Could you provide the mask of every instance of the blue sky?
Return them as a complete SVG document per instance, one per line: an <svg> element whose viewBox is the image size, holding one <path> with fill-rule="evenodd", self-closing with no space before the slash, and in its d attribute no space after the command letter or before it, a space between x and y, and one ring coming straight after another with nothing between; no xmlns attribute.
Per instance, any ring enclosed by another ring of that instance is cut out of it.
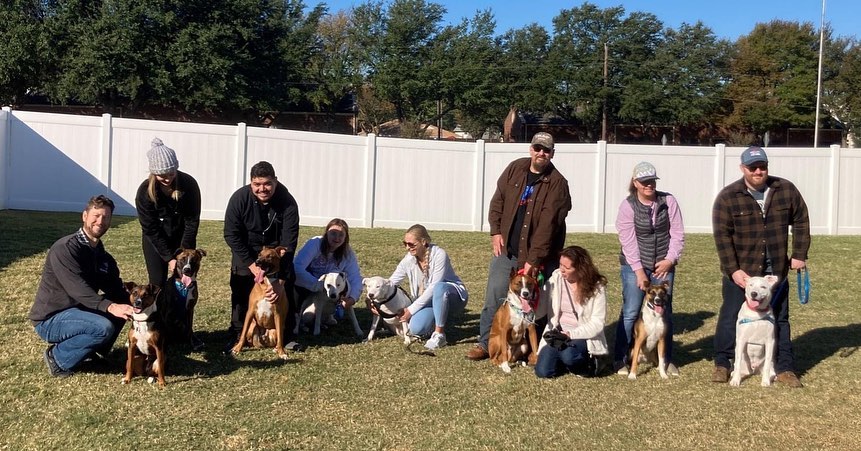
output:
<svg viewBox="0 0 861 451"><path fill-rule="evenodd" d="M822 0L647 0L613 1L593 0L590 2L601 8L624 6L626 13L640 11L654 13L667 27L676 28L683 22L692 24L701 21L712 29L718 37L733 40L750 32L757 23L764 23L776 19L813 23L815 29L819 29L822 7ZM520 28L535 21L552 33L552 19L563 9L569 9L581 5L582 1L525 0L476 0L434 0L448 9L446 20L456 24L462 18L471 18L478 9L492 9L497 22L496 35L512 28ZM826 22L829 22L836 36L850 36L861 37L861 0L826 0ZM332 12L362 3L356 0L304 0L308 6L322 2L327 4Z"/></svg>

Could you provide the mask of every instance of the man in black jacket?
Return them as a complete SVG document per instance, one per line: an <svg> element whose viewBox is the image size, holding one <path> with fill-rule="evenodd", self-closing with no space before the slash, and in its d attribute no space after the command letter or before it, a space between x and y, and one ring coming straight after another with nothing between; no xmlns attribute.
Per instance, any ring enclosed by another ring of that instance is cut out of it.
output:
<svg viewBox="0 0 861 451"><path fill-rule="evenodd" d="M224 225L224 237L232 252L230 284L231 290L231 323L228 331L230 340L226 349L231 349L242 329L248 306L248 299L254 284L254 276L262 270L254 263L262 246L284 246L288 251L282 258L278 278L281 283L275 285L265 294L271 302L282 296L287 296L289 308L285 341L291 340L298 308L296 304L293 285L295 278L293 267L293 258L297 247L299 227L299 216L297 203L286 187L277 180L274 169L270 163L262 161L252 167L250 173L250 184L240 188L231 196L226 209ZM286 347L296 349L299 345L289 342Z"/></svg>
<svg viewBox="0 0 861 451"><path fill-rule="evenodd" d="M100 239L110 227L114 205L110 198L100 195L90 199L82 214L83 226L76 233L63 237L54 243L48 253L34 303L28 315L38 335L50 344L43 355L50 374L56 377L66 377L72 374L72 369L94 352L105 354L111 349L125 322L133 313L128 294L123 285L116 261L105 249Z"/></svg>

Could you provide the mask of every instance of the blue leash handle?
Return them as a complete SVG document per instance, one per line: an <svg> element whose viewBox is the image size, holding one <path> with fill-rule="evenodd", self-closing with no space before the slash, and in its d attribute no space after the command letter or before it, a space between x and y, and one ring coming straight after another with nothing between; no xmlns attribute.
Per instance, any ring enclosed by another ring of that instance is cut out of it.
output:
<svg viewBox="0 0 861 451"><path fill-rule="evenodd" d="M810 289L810 281L809 272L806 267L797 270L797 283L798 297L800 304L804 305L808 303L809 299Z"/></svg>

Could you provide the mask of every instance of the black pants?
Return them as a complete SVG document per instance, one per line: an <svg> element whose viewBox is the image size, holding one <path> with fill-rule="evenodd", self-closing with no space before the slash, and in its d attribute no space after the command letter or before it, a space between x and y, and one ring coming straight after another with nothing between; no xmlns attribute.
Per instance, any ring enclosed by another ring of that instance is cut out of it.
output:
<svg viewBox="0 0 861 451"><path fill-rule="evenodd" d="M722 287L723 302L720 310L714 338L714 345L715 351L714 364L728 369L733 368L729 360L734 359L735 339L737 320L739 311L745 300L745 291L724 275ZM773 313L775 317L775 331L777 339L775 372L779 374L784 371L794 371L794 354L791 339L789 319L789 286L787 280L783 280L776 286L772 303Z"/></svg>
<svg viewBox="0 0 861 451"><path fill-rule="evenodd" d="M159 286L159 287L163 286L168 276L167 271L167 262L165 262L159 254L155 247L145 235L142 239L142 249L149 279L149 284Z"/></svg>
<svg viewBox="0 0 861 451"><path fill-rule="evenodd" d="M231 271L230 281L231 293L231 318L229 331L231 335L231 338L235 338L242 330L248 309L248 302L251 291L254 285L254 280L253 276L238 275ZM293 333L296 323L296 313L298 313L298 307L294 290L294 285L293 281L288 279L285 283L284 288L287 296L288 306L288 312L286 321L285 342L291 341L296 338Z"/></svg>

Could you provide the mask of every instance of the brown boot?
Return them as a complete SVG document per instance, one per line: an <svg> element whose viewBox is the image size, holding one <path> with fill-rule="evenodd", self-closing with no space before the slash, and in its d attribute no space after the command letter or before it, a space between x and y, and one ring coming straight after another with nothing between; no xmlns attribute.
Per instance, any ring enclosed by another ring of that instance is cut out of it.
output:
<svg viewBox="0 0 861 451"><path fill-rule="evenodd" d="M719 383L728 383L730 373L729 369L722 366L715 366L712 377L712 382Z"/></svg>
<svg viewBox="0 0 861 451"><path fill-rule="evenodd" d="M478 361L483 360L488 358L489 356L488 352L484 348L479 345L475 345L466 355L465 358L469 360Z"/></svg>
<svg viewBox="0 0 861 451"><path fill-rule="evenodd" d="M780 383L785 385L790 388L801 388L804 386L793 371L783 371L776 376L776 381Z"/></svg>

